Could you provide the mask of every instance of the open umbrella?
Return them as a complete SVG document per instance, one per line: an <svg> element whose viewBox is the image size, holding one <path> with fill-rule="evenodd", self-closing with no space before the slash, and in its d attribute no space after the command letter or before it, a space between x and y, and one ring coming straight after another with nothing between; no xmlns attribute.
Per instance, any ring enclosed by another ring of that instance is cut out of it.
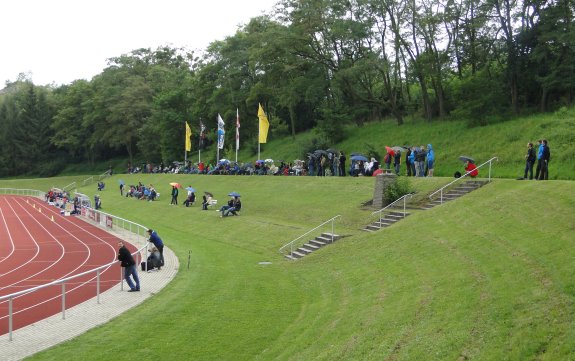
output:
<svg viewBox="0 0 575 361"><path fill-rule="evenodd" d="M220 159L219 162L221 164L228 164L231 162L227 159Z"/></svg>
<svg viewBox="0 0 575 361"><path fill-rule="evenodd" d="M475 163L475 160L472 158L468 156L459 156L459 160L461 160L463 162L469 161L471 163Z"/></svg>
<svg viewBox="0 0 575 361"><path fill-rule="evenodd" d="M212 197L213 199L213 194L210 192L205 191L204 194L209 197Z"/></svg>
<svg viewBox="0 0 575 361"><path fill-rule="evenodd" d="M401 146L393 146L392 149L396 152L405 152L406 150L407 149Z"/></svg>
<svg viewBox="0 0 575 361"><path fill-rule="evenodd" d="M339 153L340 152L332 148L330 148L326 150L327 152L335 154Z"/></svg>
<svg viewBox="0 0 575 361"><path fill-rule="evenodd" d="M353 161L362 161L367 162L368 160L368 158L362 155L354 155L356 156L352 156L351 159Z"/></svg>
<svg viewBox="0 0 575 361"><path fill-rule="evenodd" d="M182 188L182 187L179 183L175 182L171 182L170 184L169 182L170 186L178 188Z"/></svg>
<svg viewBox="0 0 575 361"><path fill-rule="evenodd" d="M395 155L395 151L393 150L394 149L388 146L384 147L386 148L386 153L392 155L390 156L394 156Z"/></svg>
<svg viewBox="0 0 575 361"><path fill-rule="evenodd" d="M354 152L350 154L351 157L356 156L365 156L361 153L357 152Z"/></svg>
<svg viewBox="0 0 575 361"><path fill-rule="evenodd" d="M326 155L327 157L328 153L328 152L324 150L316 150L314 153L317 155Z"/></svg>
<svg viewBox="0 0 575 361"><path fill-rule="evenodd" d="M265 163L272 163L275 161L272 159L267 158L269 159L265 159Z"/></svg>
<svg viewBox="0 0 575 361"><path fill-rule="evenodd" d="M239 193L235 192L232 192L228 194L228 196L235 197L241 197Z"/></svg>
<svg viewBox="0 0 575 361"><path fill-rule="evenodd" d="M192 187L188 187L185 189L191 192L195 192L194 193L196 192L194 188Z"/></svg>
<svg viewBox="0 0 575 361"><path fill-rule="evenodd" d="M264 160L256 160L255 164L256 163L264 163Z"/></svg>
<svg viewBox="0 0 575 361"><path fill-rule="evenodd" d="M118 179L120 180L118 181L120 185L124 185L125 183L122 179Z"/></svg>

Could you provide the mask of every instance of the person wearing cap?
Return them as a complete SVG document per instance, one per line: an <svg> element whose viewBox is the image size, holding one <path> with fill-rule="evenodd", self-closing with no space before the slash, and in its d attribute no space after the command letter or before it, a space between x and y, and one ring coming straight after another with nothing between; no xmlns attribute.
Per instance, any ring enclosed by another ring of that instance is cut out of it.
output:
<svg viewBox="0 0 575 361"><path fill-rule="evenodd" d="M137 273L136 264L129 250L124 245L123 240L118 243L119 248L118 255L117 259L121 262L121 267L124 268L124 278L130 288L129 292L136 292L140 291L140 283L139 278Z"/></svg>
<svg viewBox="0 0 575 361"><path fill-rule="evenodd" d="M164 260L163 251L164 245L162 240L159 236L154 230L150 229L148 229L149 238L148 241L154 244L155 248L156 247L160 254L160 265L156 268L160 271L162 266L164 266Z"/></svg>

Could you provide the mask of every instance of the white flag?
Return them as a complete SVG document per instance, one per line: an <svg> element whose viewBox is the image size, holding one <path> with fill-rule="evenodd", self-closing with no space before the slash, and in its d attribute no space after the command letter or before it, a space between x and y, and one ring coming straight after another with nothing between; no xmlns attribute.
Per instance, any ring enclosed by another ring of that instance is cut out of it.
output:
<svg viewBox="0 0 575 361"><path fill-rule="evenodd" d="M217 117L218 125L217 137L218 143L218 147L219 149L223 149L224 145L225 132L224 127L225 124L223 120L220 115L219 113Z"/></svg>

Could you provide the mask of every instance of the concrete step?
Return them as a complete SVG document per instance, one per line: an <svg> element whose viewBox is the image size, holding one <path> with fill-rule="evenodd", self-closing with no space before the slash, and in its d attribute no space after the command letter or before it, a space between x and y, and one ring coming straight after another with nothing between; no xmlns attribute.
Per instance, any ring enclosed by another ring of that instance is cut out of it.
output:
<svg viewBox="0 0 575 361"><path fill-rule="evenodd" d="M321 233L320 237L326 238L331 240L332 236L332 233ZM334 241L340 239L341 237L340 235L334 234L333 233L333 237Z"/></svg>
<svg viewBox="0 0 575 361"><path fill-rule="evenodd" d="M302 246L302 247L297 248L296 251L298 252L306 255L312 252L313 252L313 251L306 248Z"/></svg>
<svg viewBox="0 0 575 361"><path fill-rule="evenodd" d="M301 258L305 256L307 254L300 252L296 251L292 251L290 255L293 257L297 258Z"/></svg>
<svg viewBox="0 0 575 361"><path fill-rule="evenodd" d="M323 242L327 244L330 243L332 243L332 237L330 236L322 236L324 235L314 238L317 240ZM338 239L334 237L333 239L333 243L334 242Z"/></svg>
<svg viewBox="0 0 575 361"><path fill-rule="evenodd" d="M316 239L312 239L314 240L310 240L308 243L315 245L319 247L322 247L326 245L327 243L320 241Z"/></svg>
<svg viewBox="0 0 575 361"><path fill-rule="evenodd" d="M373 225L378 226L381 228L387 227L397 222L399 220L390 220L382 219L380 222L379 220L374 222Z"/></svg>
<svg viewBox="0 0 575 361"><path fill-rule="evenodd" d="M296 260L299 258L294 257L289 254L288 254L283 257L289 260Z"/></svg>
<svg viewBox="0 0 575 361"><path fill-rule="evenodd" d="M364 230L375 231L380 230L378 229L384 228L375 224L370 224L363 228Z"/></svg>
<svg viewBox="0 0 575 361"><path fill-rule="evenodd" d="M312 251L318 250L321 247L311 244L312 243L307 243L302 246L303 247L304 247L309 250Z"/></svg>

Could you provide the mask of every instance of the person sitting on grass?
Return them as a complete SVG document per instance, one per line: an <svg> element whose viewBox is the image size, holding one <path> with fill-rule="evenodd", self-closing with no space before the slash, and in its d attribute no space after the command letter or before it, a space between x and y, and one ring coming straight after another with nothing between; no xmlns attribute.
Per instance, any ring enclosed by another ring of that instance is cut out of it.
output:
<svg viewBox="0 0 575 361"><path fill-rule="evenodd" d="M234 203L234 199L233 197L228 201L227 205L222 206L219 210L221 214L220 218L221 217L223 217L225 212L229 209L233 207ZM227 217L227 214L226 215Z"/></svg>
<svg viewBox="0 0 575 361"><path fill-rule="evenodd" d="M224 206L220 209L221 214L222 213L221 217L226 217L230 215L230 213L237 216L237 212L240 211L241 207L241 202L239 197L236 196L234 197L228 201L228 205Z"/></svg>
<svg viewBox="0 0 575 361"><path fill-rule="evenodd" d="M223 215L225 216L229 216L231 212L234 216L238 216L240 214L236 213L239 212L241 209L241 201L239 197L235 197L232 207L228 208L224 213Z"/></svg>
<svg viewBox="0 0 575 361"><path fill-rule="evenodd" d="M474 178L478 176L478 171L476 165L472 162L468 160L466 162L465 171L468 172L471 177Z"/></svg>

